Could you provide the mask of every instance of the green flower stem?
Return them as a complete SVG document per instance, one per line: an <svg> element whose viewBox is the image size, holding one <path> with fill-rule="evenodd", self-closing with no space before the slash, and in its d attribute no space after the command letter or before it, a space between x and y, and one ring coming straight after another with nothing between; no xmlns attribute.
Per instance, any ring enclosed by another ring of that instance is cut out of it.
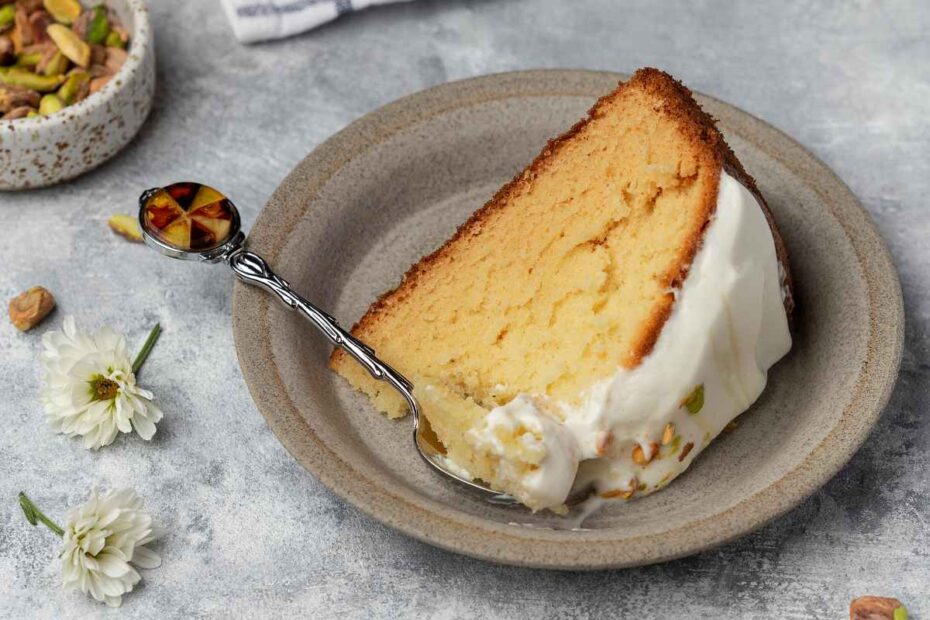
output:
<svg viewBox="0 0 930 620"><path fill-rule="evenodd" d="M132 370L134 374L138 373L143 364L147 358L159 337L161 332L160 324L156 323L149 335L143 346L137 355L132 365Z"/></svg>
<svg viewBox="0 0 930 620"><path fill-rule="evenodd" d="M57 524L41 512L30 499L26 496L24 492L20 492L18 497L22 509L29 523L35 527L39 521L60 537L64 535L64 530Z"/></svg>

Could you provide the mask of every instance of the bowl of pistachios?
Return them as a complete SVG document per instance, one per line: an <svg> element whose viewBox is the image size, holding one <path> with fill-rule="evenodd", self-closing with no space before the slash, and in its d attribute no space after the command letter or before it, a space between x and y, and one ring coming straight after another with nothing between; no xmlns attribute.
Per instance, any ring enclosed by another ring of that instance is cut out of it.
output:
<svg viewBox="0 0 930 620"><path fill-rule="evenodd" d="M141 127L151 108L155 85L155 58L147 8L142 0L0 0L0 190L18 190L47 186L76 177L108 160L127 144Z"/></svg>

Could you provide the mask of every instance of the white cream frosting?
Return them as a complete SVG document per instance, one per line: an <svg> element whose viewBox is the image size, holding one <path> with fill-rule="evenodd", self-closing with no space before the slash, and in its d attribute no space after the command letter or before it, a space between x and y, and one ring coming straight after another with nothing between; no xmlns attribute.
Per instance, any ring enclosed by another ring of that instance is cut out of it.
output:
<svg viewBox="0 0 930 620"><path fill-rule="evenodd" d="M575 479L581 457L578 443L570 431L547 408L547 403L525 394L520 394L504 405L492 409L479 426L469 431L467 439L475 448L499 456L498 475L509 480L519 481L518 499L534 508L558 506L562 504Z"/></svg>
<svg viewBox="0 0 930 620"><path fill-rule="evenodd" d="M505 405L492 409L483 423L469 434L473 446L500 456L500 473L523 490L521 501L535 509L560 507L572 492L593 488L600 497L625 498L658 490L684 471L713 438L756 400L766 386L767 370L790 350L791 340L783 299L783 277L769 226L755 197L740 183L724 172L721 176L717 208L668 319L651 353L635 369L618 369L616 373L590 387L575 406L539 395L519 395ZM534 448L546 451L535 468L509 466L497 435L530 428ZM702 386L703 404L695 414L683 403Z"/></svg>

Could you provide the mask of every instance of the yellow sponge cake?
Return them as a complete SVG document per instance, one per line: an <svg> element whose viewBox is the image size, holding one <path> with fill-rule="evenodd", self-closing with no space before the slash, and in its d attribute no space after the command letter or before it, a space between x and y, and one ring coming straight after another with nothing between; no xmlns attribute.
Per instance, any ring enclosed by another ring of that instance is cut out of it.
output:
<svg viewBox="0 0 930 620"><path fill-rule="evenodd" d="M473 476L517 497L533 509L560 507L573 486L590 488L603 498L628 497L660 488L686 468L703 447L762 393L767 369L789 350L790 284L784 250L764 201L714 125L681 84L658 70L645 68L596 103L586 118L549 144L535 160L462 225L451 239L411 268L400 285L377 300L351 331L414 383L426 417L453 462ZM333 369L370 397L376 408L394 418L407 412L403 399L386 384L375 381L355 361L337 349L330 362Z"/></svg>

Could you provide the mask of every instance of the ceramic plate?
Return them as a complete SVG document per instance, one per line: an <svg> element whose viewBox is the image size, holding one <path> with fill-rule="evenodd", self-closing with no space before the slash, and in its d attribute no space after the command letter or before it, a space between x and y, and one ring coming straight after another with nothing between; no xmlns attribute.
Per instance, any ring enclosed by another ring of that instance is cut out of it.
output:
<svg viewBox="0 0 930 620"><path fill-rule="evenodd" d="M731 434L719 437L685 474L659 494L611 505L588 520L583 530L561 530L559 517L485 504L449 485L421 463L410 441L411 420L388 421L325 366L330 347L315 331L258 289L236 284L232 319L240 362L251 394L271 428L294 457L337 494L379 520L425 542L491 561L538 567L584 569L640 565L695 553L741 536L791 509L832 477L865 439L890 396L902 353L903 313L900 286L888 252L868 215L845 185L823 164L786 135L746 113L708 97L698 96L700 104L719 120L722 131L767 198L785 238L797 287L797 330L793 352L772 370L767 390ZM408 266L443 242L455 228L538 153L546 142L580 119L598 96L611 90L624 75L581 71L534 71L496 75L442 85L392 103L355 122L313 151L281 184L253 226L250 245L307 297L350 326L379 294L396 285Z"/></svg>

